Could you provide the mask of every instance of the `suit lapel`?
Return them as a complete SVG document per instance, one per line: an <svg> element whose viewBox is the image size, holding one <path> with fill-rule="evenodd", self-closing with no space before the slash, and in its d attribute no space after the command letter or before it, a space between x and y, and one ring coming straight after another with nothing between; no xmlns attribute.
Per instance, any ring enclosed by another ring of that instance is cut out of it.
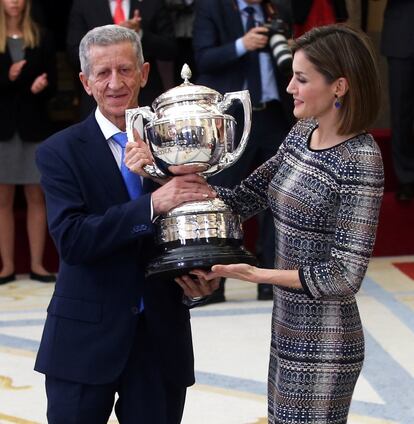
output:
<svg viewBox="0 0 414 424"><path fill-rule="evenodd" d="M127 190L115 159L96 121L93 112L87 119L84 124L80 138L80 152L88 167L97 177L101 182L101 184L107 188L108 195L112 197L116 203L122 203L130 200Z"/></svg>
<svg viewBox="0 0 414 424"><path fill-rule="evenodd" d="M110 24L113 23L113 17L111 11L110 5L108 1L103 2L99 0L91 1L92 0L87 0L90 13L94 18L94 22L100 22L100 25Z"/></svg>
<svg viewBox="0 0 414 424"><path fill-rule="evenodd" d="M224 16L223 21L227 27L228 24L232 32L232 35L236 38L238 38L244 34L244 30L239 10L238 9L236 0L220 0L222 4L222 8Z"/></svg>

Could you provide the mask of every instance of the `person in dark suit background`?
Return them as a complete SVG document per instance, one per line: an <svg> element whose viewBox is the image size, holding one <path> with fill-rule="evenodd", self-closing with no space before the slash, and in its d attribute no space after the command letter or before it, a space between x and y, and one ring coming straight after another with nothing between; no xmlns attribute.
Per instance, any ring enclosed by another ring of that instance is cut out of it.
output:
<svg viewBox="0 0 414 424"><path fill-rule="evenodd" d="M170 11L173 22L178 51L176 59L174 61L174 85L180 85L183 81L181 77L181 71L184 64L188 64L192 71L193 79L197 78L194 60L194 55L192 43L192 34L195 10L195 0L166 0L166 4L169 11Z"/></svg>
<svg viewBox="0 0 414 424"><path fill-rule="evenodd" d="M414 2L407 0L388 0L385 8L381 42L381 53L387 57L392 140L392 152L394 169L399 182L399 186L396 193L397 200L408 201L414 198L414 140L413 135L414 113L414 33L412 29L414 18Z"/></svg>
<svg viewBox="0 0 414 424"><path fill-rule="evenodd" d="M46 216L43 192L39 184L40 176L35 164L35 150L39 143L53 131L48 112L48 103L56 91L57 79L55 49L54 39L48 31L31 18L31 0L25 0L17 2L10 0L0 0L0 111L1 123L0 146L0 252L2 267L0 274L0 285L15 280L14 247L15 230L13 209L16 185L23 185L27 206L27 230L30 252L31 279L43 282L54 282L55 276L46 270L43 264L43 257L46 238Z"/></svg>
<svg viewBox="0 0 414 424"><path fill-rule="evenodd" d="M252 99L252 126L249 140L245 151L239 161L228 169L209 179L210 184L234 188L246 176L253 167L261 164L274 155L293 123L292 102L286 92L289 74L284 75L275 64L268 48L268 31L262 25L267 19L269 12L276 11L278 17L282 18L285 23L289 25L290 19L288 9L284 8L282 3L257 0L197 0L193 36L193 43L195 55L195 61L199 75L197 82L217 90L223 94L227 92L249 89ZM257 252L261 265L265 267L273 267L274 255L274 226L270 212L266 211L260 216ZM272 288L268 285L258 285L258 300L272 299ZM253 7L256 28L246 30L248 15L245 7ZM210 301L225 301L223 280L220 288ZM238 110L235 111L238 128L243 128L243 123ZM249 82L253 80L259 81L260 87L256 87L255 94ZM258 54L259 63L252 64L252 57Z"/></svg>
<svg viewBox="0 0 414 424"><path fill-rule="evenodd" d="M80 77L85 91L97 100L98 108L84 120L53 135L42 144L37 152L37 161L42 177L41 182L45 191L49 228L60 257L60 267L55 289L51 300L35 366L36 370L46 375L47 415L49 424L105 424L112 411L115 393L119 395L114 409L120 423L154 423L177 424L181 420L187 386L194 383L193 355L188 307L183 302L183 290L173 281L145 281L144 276L145 263L153 245L153 218L184 202L215 196L202 177L194 174L174 178L149 194L146 180L137 179L132 186L127 182L132 174L123 164L126 109L136 107L140 88L146 85L150 65L143 60L140 40L136 32L118 25L108 25L90 30L80 43L81 72ZM218 284L217 280L213 285L205 284L184 293L191 298L209 295ZM142 184L141 193L132 193Z"/></svg>
<svg viewBox="0 0 414 424"><path fill-rule="evenodd" d="M173 61L176 55L176 46L173 26L169 12L166 7L163 0L125 0L121 2L125 19L123 22L115 22L114 18L117 0L74 0L69 17L67 35L67 47L68 57L77 73L79 69L79 62L78 49L81 38L91 29L98 26L115 23L131 28L137 31L142 38L143 54L151 66L151 78L140 93L139 104L144 105L151 105L154 99L164 91L161 75L157 67L157 60L166 61ZM81 118L86 117L95 105L92 98L85 95L82 89L80 109Z"/></svg>

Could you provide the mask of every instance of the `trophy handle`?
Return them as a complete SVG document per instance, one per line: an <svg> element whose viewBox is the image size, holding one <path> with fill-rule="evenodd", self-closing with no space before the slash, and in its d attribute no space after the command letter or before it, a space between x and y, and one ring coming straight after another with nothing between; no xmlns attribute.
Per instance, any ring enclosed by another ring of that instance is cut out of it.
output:
<svg viewBox="0 0 414 424"><path fill-rule="evenodd" d="M238 100L242 102L244 113L244 127L240 143L234 152L227 152L224 156L222 160L223 167L220 169L224 169L230 166L240 158L246 147L248 140L251 128L252 111L250 95L248 90L241 90L243 91L231 92L225 94L222 101L219 106L220 111L225 112L228 108L233 102L233 101Z"/></svg>
<svg viewBox="0 0 414 424"><path fill-rule="evenodd" d="M137 120L141 117L149 121L154 121L156 117L155 113L151 111L150 107L146 106L132 109L128 109L125 111L126 121L126 129L127 137L128 141L135 141L134 138L133 130L142 127L142 123L140 123L136 126ZM165 178L166 176L155 164L153 165L146 165L144 169L146 173L155 178ZM152 152L151 146L146 137L145 132L143 137L144 141L149 147Z"/></svg>

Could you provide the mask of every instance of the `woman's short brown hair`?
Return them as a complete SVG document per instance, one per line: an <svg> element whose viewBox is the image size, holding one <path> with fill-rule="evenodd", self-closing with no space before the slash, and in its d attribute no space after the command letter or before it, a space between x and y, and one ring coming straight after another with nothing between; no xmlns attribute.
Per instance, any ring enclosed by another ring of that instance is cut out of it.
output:
<svg viewBox="0 0 414 424"><path fill-rule="evenodd" d="M377 116L380 107L381 89L380 78L375 55L369 38L363 33L343 24L337 24L314 28L293 41L292 46L293 55L300 49L306 57L325 78L328 84L343 76L348 81L349 89L341 101L342 105L340 110L341 114L339 129L339 134L343 135L364 131L372 125Z"/></svg>

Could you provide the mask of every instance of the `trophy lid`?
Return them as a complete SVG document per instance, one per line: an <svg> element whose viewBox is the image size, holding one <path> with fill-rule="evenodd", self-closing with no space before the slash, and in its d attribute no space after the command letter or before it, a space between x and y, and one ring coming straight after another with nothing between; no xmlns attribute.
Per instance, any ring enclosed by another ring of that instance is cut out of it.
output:
<svg viewBox="0 0 414 424"><path fill-rule="evenodd" d="M205 86L192 84L189 81L192 75L190 67L186 64L184 64L181 73L181 77L184 81L182 84L171 89L162 94L153 101L152 107L155 111L168 105L179 103L185 101L198 101L203 100L213 104L220 102L223 97L219 92Z"/></svg>

